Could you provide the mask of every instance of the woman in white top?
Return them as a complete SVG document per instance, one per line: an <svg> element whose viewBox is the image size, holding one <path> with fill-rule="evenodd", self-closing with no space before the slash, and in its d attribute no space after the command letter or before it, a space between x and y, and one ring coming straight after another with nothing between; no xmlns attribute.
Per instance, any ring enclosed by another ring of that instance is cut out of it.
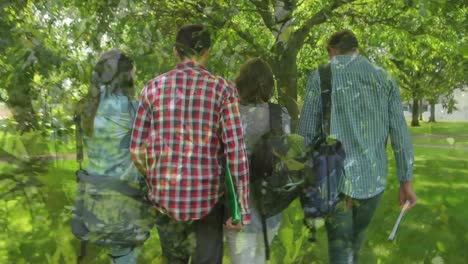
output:
<svg viewBox="0 0 468 264"><path fill-rule="evenodd" d="M269 107L268 103L273 95L274 83L273 75L270 66L259 58L255 58L248 61L242 65L236 80L236 86L238 90L240 98L240 109L247 151L250 158L252 152L255 145L262 136L270 130L269 117ZM265 246L260 214L258 209L254 192L250 192L251 223L247 225L239 232L228 230L225 231L231 262L234 264L257 263L265 263ZM270 244L279 229L282 213L266 219L266 223L269 242ZM290 133L290 116L284 107L282 117L283 131L286 135ZM255 174L250 176L255 179Z"/></svg>

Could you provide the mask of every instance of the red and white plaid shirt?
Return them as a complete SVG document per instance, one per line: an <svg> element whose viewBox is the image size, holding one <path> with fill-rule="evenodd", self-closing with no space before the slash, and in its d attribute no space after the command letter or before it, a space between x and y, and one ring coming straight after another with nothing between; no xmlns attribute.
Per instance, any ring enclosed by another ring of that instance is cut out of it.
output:
<svg viewBox="0 0 468 264"><path fill-rule="evenodd" d="M203 67L193 62L182 62L173 70L150 80L143 90L134 125L131 143L131 151L135 161L147 169L147 180L149 187L149 199L160 209L177 220L193 220L202 218L208 214L224 192L224 178L222 178L221 149L223 144L240 204L244 224L250 223L248 158L246 153L238 104L238 94L234 86L222 78L214 76Z"/></svg>

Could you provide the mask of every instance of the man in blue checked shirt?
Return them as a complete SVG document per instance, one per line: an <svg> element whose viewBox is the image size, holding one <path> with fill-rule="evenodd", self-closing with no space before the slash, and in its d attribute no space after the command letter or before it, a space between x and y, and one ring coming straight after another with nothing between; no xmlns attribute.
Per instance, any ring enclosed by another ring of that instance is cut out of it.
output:
<svg viewBox="0 0 468 264"><path fill-rule="evenodd" d="M345 173L339 186L341 197L332 215L326 219L326 227L328 235L330 263L357 263L359 250L363 240L364 231L370 222L386 185L387 177L387 167L386 144L389 136L396 161L398 178L400 182L400 205L410 201L409 209L416 204L416 196L411 184L413 177L413 149L409 132L404 117L398 86L394 78L381 68L374 65L359 54L357 37L350 31L346 30L333 34L329 41L327 49L330 57L332 77L332 95L330 136L342 142L346 154ZM310 77L307 84L304 106L299 120L298 133L306 138L307 145L321 132L321 93L319 72L315 71Z"/></svg>

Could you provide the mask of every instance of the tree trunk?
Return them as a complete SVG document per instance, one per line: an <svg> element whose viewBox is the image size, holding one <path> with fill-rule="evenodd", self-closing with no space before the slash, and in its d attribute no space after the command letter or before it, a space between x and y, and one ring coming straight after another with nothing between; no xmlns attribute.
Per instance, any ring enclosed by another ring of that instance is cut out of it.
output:
<svg viewBox="0 0 468 264"><path fill-rule="evenodd" d="M429 122L436 122L435 115L435 101L431 101L430 104L430 115Z"/></svg>
<svg viewBox="0 0 468 264"><path fill-rule="evenodd" d="M419 108L419 100L415 98L413 99L412 112L412 117L411 126L415 127L416 126L420 126L419 119L418 120Z"/></svg>
<svg viewBox="0 0 468 264"><path fill-rule="evenodd" d="M419 120L422 121L423 119L423 102L422 98L419 102Z"/></svg>
<svg viewBox="0 0 468 264"><path fill-rule="evenodd" d="M283 49L282 52L278 52L279 55L275 57L271 64L274 73L277 80L277 87L278 99L279 103L283 105L287 108L288 112L291 117L291 128L294 132L297 125L299 113L297 102L297 81L298 77L297 68L297 49ZM281 44L279 44L278 50L282 50Z"/></svg>

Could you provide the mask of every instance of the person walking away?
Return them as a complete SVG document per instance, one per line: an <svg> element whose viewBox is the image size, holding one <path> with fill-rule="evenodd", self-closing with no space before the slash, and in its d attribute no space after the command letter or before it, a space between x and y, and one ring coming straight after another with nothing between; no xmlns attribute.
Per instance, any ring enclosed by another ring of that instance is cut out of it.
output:
<svg viewBox="0 0 468 264"><path fill-rule="evenodd" d="M222 263L223 251L223 215L222 196L224 191L223 158L225 157L231 173L239 201L242 217L241 223L234 225L229 218L225 224L229 228L238 230L250 222L249 199L249 181L248 164L238 104L238 95L234 86L221 77L214 76L205 67L210 51L211 41L209 31L202 25L186 25L178 30L174 51L180 62L174 69L149 81L142 92L132 136L131 149L135 163L146 176L149 187L148 197L159 212L156 220L163 254L168 263L187 263L191 258L191 263Z"/></svg>
<svg viewBox="0 0 468 264"><path fill-rule="evenodd" d="M136 264L140 247L149 236L149 232L152 226L149 213L151 209L148 203L144 202L145 186L144 177L139 173L132 160L129 148L131 132L137 104L133 99L134 89L135 68L133 60L119 50L113 50L103 53L93 70L92 84L86 97L78 103L77 116L81 122L77 122L78 140L77 147L84 143L88 161L82 170L77 172L79 190L74 217L72 221L72 230L80 239L100 245L109 250L109 255L114 263Z"/></svg>
<svg viewBox="0 0 468 264"><path fill-rule="evenodd" d="M414 156L411 140L405 120L398 86L394 78L359 54L358 41L353 32L346 30L331 35L327 49L330 59L328 66L331 70L331 110L330 137L341 142L346 153L344 172L339 185L340 199L330 217L325 220L328 237L330 263L357 263L360 248L364 238L364 232L371 220L386 185L387 168L386 144L389 136L395 157L400 188L400 205L410 200L410 208L416 204L416 195L412 188ZM320 76L318 69L310 77L307 84L303 107L298 126L298 133L305 137L306 144L311 144L320 133L322 125Z"/></svg>
<svg viewBox="0 0 468 264"><path fill-rule="evenodd" d="M240 95L240 109L247 149L247 152L250 157L255 145L263 135L270 131L270 119L269 102L273 94L274 82L272 71L268 64L258 58L247 60L241 67L235 83ZM231 230L226 230L226 240L228 245L230 258L233 264L240 264L247 263L258 264L265 263L265 249L263 231L260 212L257 204L257 200L253 191L250 196L251 219L251 223L239 232ZM279 228L282 215L281 213L265 220L266 221L269 243L271 243ZM286 109L282 107L281 119L282 129L284 134L290 134L290 117ZM250 178L255 177L251 173Z"/></svg>

